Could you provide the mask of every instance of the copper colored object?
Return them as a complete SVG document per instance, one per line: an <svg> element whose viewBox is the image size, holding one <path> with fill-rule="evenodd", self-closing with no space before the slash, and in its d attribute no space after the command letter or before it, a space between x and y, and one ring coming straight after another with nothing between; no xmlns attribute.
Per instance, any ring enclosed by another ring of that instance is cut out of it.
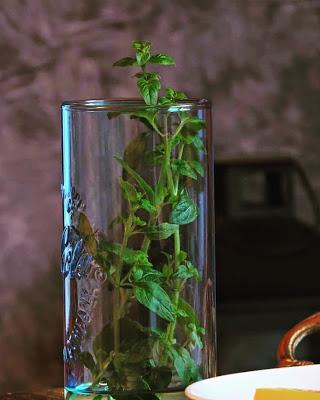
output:
<svg viewBox="0 0 320 400"><path fill-rule="evenodd" d="M297 360L295 355L296 349L300 342L307 336L315 332L320 330L320 312L314 314L297 324L284 335L279 345L277 354L278 362L278 367L286 367L307 365L314 364L310 361L302 360Z"/></svg>

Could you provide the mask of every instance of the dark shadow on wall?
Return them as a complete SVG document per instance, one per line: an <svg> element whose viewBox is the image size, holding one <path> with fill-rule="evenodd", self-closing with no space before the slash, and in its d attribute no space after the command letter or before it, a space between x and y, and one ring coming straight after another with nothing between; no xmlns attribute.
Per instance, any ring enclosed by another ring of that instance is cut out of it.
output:
<svg viewBox="0 0 320 400"><path fill-rule="evenodd" d="M62 282L58 262L51 264L48 270L40 273L33 282L32 286L19 292L16 297L13 305L2 311L0 318L0 340L1 358L0 381L0 393L16 391L28 391L42 388L62 386L63 380L62 347L63 343L62 336Z"/></svg>

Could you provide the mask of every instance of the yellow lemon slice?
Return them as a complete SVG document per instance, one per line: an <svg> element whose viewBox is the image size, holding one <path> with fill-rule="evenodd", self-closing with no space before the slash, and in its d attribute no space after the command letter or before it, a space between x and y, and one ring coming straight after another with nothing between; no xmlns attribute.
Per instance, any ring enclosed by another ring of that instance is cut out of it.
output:
<svg viewBox="0 0 320 400"><path fill-rule="evenodd" d="M291 389L257 389L255 395L254 400L320 400L320 391L310 391Z"/></svg>

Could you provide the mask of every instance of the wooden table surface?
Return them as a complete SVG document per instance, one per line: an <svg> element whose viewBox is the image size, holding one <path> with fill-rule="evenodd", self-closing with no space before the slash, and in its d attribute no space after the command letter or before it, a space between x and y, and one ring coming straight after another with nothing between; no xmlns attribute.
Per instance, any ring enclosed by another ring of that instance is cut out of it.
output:
<svg viewBox="0 0 320 400"><path fill-rule="evenodd" d="M39 391L32 393L10 393L2 395L0 395L0 400L63 400L64 398L64 393L62 388L60 389L53 389L41 391Z"/></svg>

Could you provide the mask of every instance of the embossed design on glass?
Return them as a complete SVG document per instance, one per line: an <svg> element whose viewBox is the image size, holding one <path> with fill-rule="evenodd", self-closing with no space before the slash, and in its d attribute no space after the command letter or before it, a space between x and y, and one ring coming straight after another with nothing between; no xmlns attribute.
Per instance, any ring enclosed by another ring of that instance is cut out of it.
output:
<svg viewBox="0 0 320 400"><path fill-rule="evenodd" d="M139 100L69 102L62 105L63 175L64 230L62 237L62 270L64 281L65 342L64 347L65 373L65 386L68 392L95 396L101 394L113 399L158 399L158 394L182 392L186 385L196 380L214 375L216 367L215 343L213 185L213 171L210 103L203 101L185 101L173 106L149 107Z"/></svg>

